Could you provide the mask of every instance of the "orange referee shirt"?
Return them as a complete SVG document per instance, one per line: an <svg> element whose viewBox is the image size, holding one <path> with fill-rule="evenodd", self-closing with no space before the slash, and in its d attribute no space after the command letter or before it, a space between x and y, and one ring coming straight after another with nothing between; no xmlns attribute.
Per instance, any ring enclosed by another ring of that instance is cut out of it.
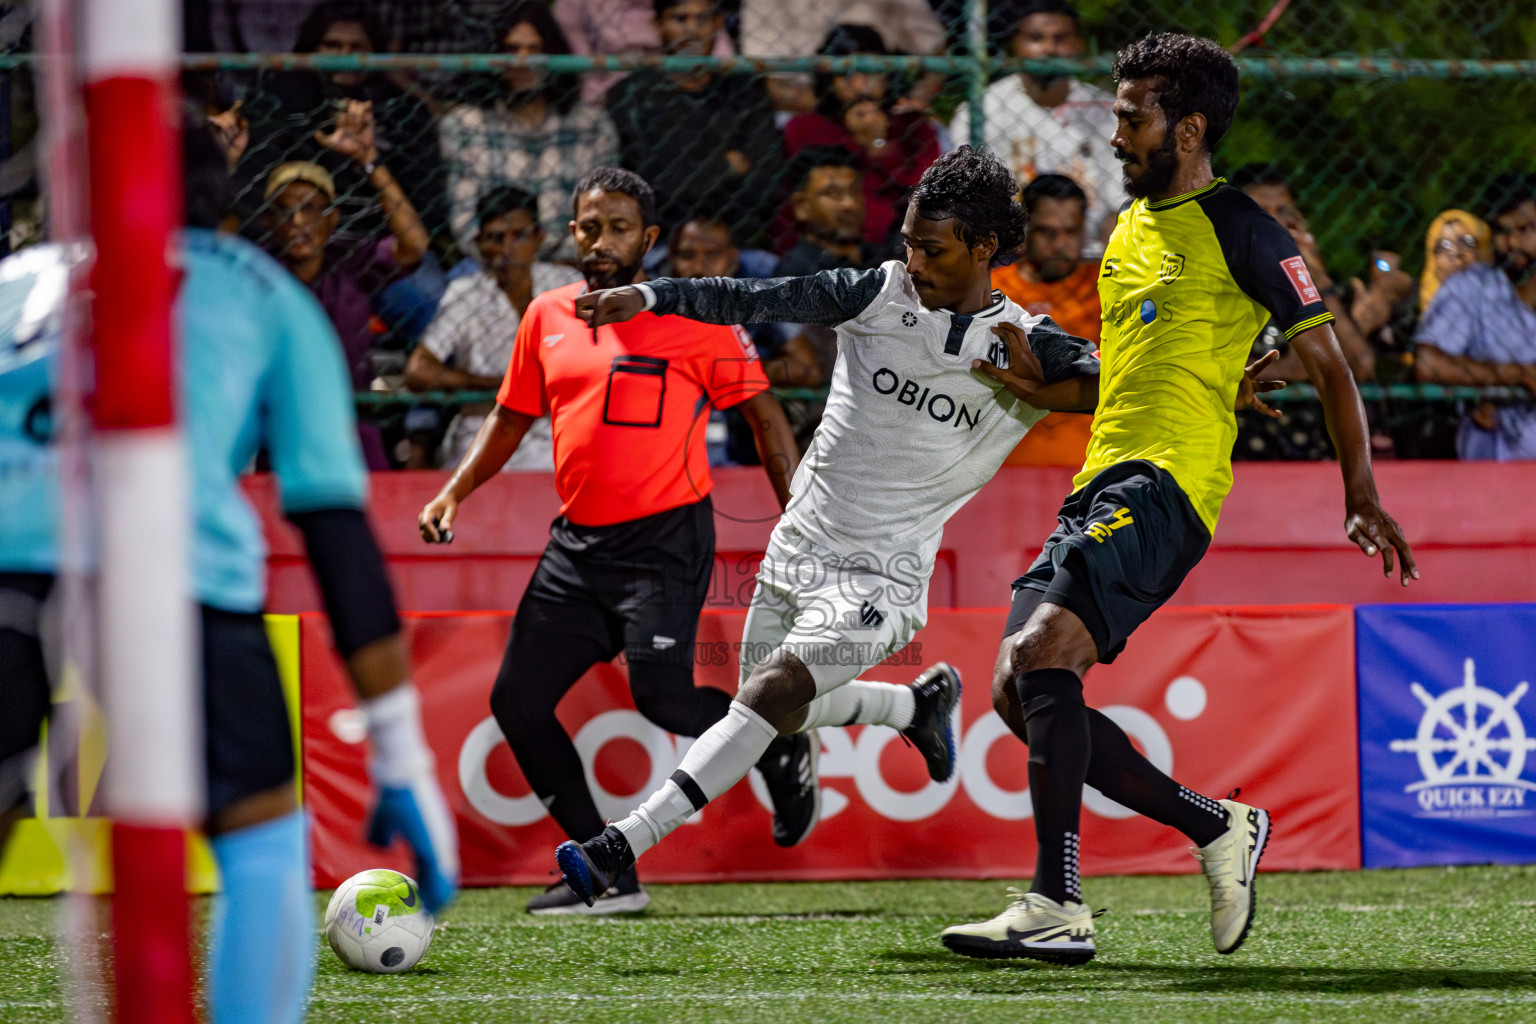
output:
<svg viewBox="0 0 1536 1024"><path fill-rule="evenodd" d="M1098 263L1084 262L1073 274L1059 281L1048 283L1028 281L1019 274L1017 263L992 270L992 285L1030 313L1049 316L1068 333L1097 343L1101 335L1101 308L1097 291ZM1052 412L1035 425L1005 461L1005 465L1063 465L1077 468L1084 464L1092 423L1092 414Z"/></svg>
<svg viewBox="0 0 1536 1024"><path fill-rule="evenodd" d="M587 288L582 281L535 296L518 326L513 354L496 401L509 410L532 416L550 414L557 488L562 500L561 513L578 525L599 526L637 519L701 500L713 489L704 440L709 405L725 409L768 389L769 384L750 338L738 327L719 326L645 312L626 323L601 327L595 332L574 315L574 299Z"/></svg>

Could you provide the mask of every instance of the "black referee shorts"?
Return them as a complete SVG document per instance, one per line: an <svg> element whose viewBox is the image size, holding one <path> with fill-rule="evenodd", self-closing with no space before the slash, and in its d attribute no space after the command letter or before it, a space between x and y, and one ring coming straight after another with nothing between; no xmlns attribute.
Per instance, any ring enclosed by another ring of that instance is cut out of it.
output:
<svg viewBox="0 0 1536 1024"><path fill-rule="evenodd" d="M201 609L208 815L214 815L243 799L293 781L295 760L289 715L276 665L261 614L228 612L204 605Z"/></svg>
<svg viewBox="0 0 1536 1024"><path fill-rule="evenodd" d="M712 504L707 496L701 501L630 521L599 527L579 526L560 516L551 526L551 537L517 610L514 629L544 628L556 633L574 634L594 640L609 660L623 650L631 661L690 664L699 615L709 590L715 545Z"/></svg>
<svg viewBox="0 0 1536 1024"><path fill-rule="evenodd" d="M1111 465L1066 499L1058 515L1058 526L1029 570L1013 582L1013 599L1003 636L1010 636L1022 629L1040 602L1066 607L1083 621L1096 643L1100 663L1113 662L1134 630L1171 597L1208 548L1211 537L1186 495L1169 473L1149 462L1138 460Z"/></svg>

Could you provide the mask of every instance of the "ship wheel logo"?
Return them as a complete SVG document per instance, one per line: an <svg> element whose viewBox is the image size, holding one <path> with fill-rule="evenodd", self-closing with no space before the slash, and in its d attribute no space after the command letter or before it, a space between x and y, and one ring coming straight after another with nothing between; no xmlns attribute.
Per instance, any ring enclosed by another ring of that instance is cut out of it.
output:
<svg viewBox="0 0 1536 1024"><path fill-rule="evenodd" d="M1391 751L1415 753L1424 779L1405 788L1409 792L1445 785L1501 785L1536 790L1536 785L1521 779L1528 751L1536 750L1536 738L1528 738L1523 720L1515 708L1530 688L1524 680L1506 695L1477 684L1473 658L1465 660L1463 684L1433 698L1419 682L1411 682L1411 691L1425 708L1415 738L1390 741Z"/></svg>

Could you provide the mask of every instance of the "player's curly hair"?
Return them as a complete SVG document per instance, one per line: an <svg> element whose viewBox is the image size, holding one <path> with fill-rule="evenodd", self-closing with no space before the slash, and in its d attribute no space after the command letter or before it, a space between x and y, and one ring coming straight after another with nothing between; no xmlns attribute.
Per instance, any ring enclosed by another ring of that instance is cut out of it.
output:
<svg viewBox="0 0 1536 1024"><path fill-rule="evenodd" d="M1156 79L1158 100L1170 129L1182 119L1194 113L1204 114L1208 124L1202 143L1207 153L1213 152L1232 124L1238 104L1238 70L1230 55L1218 44L1210 39L1175 33L1161 33L1147 36L1127 46L1117 54L1112 67L1112 77L1116 83L1140 79Z"/></svg>
<svg viewBox="0 0 1536 1024"><path fill-rule="evenodd" d="M1018 187L1011 172L988 148L963 145L935 161L922 176L911 197L918 215L929 220L956 219L956 236L972 248L992 237L998 242L994 263L1008 262L1024 242L1028 214L1017 197Z"/></svg>

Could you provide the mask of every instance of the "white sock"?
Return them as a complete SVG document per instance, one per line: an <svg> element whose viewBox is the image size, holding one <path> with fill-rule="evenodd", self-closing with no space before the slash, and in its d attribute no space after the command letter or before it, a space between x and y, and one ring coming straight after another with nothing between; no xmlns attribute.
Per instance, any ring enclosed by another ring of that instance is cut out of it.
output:
<svg viewBox="0 0 1536 1024"><path fill-rule="evenodd" d="M859 724L874 724L903 729L910 725L915 712L915 700L910 686L854 680L812 701L808 708L804 730L825 726L841 726Z"/></svg>
<svg viewBox="0 0 1536 1024"><path fill-rule="evenodd" d="M679 826L705 803L717 797L743 778L762 756L778 734L776 729L746 705L733 701L726 717L712 726L691 745L673 776L627 817L615 825L625 836L634 855L638 857Z"/></svg>
<svg viewBox="0 0 1536 1024"><path fill-rule="evenodd" d="M365 717L372 746L371 773L376 783L385 786L401 786L432 770L434 759L425 739L421 722L419 694L414 686L408 681L381 695L361 702L361 709Z"/></svg>

